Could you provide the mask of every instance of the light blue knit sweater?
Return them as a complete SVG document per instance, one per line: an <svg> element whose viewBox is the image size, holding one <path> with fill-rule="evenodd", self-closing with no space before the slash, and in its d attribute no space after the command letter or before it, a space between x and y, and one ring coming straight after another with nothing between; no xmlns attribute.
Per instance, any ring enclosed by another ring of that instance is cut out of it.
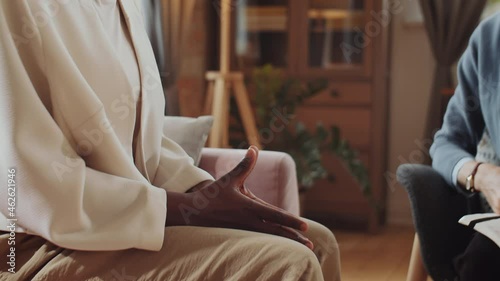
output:
<svg viewBox="0 0 500 281"><path fill-rule="evenodd" d="M446 180L450 185L455 186L452 175L455 165L462 159L466 157L475 158L477 146L481 139L486 127L491 137L491 145L496 153L500 152L500 13L496 15L482 22L471 37L469 45L460 61L458 71L459 85L447 108L442 128L437 133L430 151L433 162L433 168L443 175Z"/></svg>

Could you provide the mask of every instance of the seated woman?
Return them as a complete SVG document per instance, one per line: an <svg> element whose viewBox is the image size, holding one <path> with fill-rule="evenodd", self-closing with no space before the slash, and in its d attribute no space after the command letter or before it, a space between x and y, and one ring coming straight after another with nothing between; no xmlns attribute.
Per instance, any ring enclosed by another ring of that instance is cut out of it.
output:
<svg viewBox="0 0 500 281"><path fill-rule="evenodd" d="M256 198L243 184L256 163L258 151L252 146L236 168L218 181L198 168L179 146L161 135L164 109L163 92L153 54L143 26L139 5L132 0L0 0L0 109L2 134L1 151L2 183L8 183L7 171L15 167L17 184L15 210L8 208L7 187L2 188L0 210L0 253L4 258L12 248L7 225L15 215L16 235L15 246L16 268L12 271L4 261L0 266L0 280L311 280L340 280L338 245L330 231L317 223L293 216ZM208 205L200 206L201 199L210 200Z"/></svg>
<svg viewBox="0 0 500 281"><path fill-rule="evenodd" d="M459 67L459 85L447 108L443 126L436 136L430 153L433 159L433 167L440 172L449 184L457 187L459 191L467 196L479 192L484 204L484 211L500 214L500 168L497 161L500 149L500 14L482 23L472 35L469 46L462 58ZM480 234L476 233L471 239L470 243L465 252L454 260L454 264L456 273L459 281L476 280L500 280L500 248L488 238ZM490 144L493 154L489 153L479 153L481 158L488 161L484 163L478 161L476 155L479 146L480 152L488 151Z"/></svg>

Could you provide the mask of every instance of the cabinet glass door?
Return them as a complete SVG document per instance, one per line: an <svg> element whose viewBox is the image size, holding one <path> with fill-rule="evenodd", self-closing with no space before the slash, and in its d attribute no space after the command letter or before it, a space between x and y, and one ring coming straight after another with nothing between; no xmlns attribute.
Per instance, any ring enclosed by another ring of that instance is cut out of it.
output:
<svg viewBox="0 0 500 281"><path fill-rule="evenodd" d="M310 0L307 12L308 30L308 63L309 69L328 70L335 70L364 69L370 48L365 31L368 15L366 11L370 10L370 0Z"/></svg>
<svg viewBox="0 0 500 281"><path fill-rule="evenodd" d="M289 0L238 0L236 16L235 47L235 53L239 67L243 70L247 70L267 64L271 64L278 68L287 68L289 63L289 36L288 32L289 22Z"/></svg>

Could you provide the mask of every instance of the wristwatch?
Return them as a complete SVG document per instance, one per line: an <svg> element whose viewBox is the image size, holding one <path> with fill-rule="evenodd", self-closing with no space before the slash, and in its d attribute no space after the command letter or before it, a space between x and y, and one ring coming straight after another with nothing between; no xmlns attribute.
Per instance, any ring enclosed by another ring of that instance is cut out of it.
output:
<svg viewBox="0 0 500 281"><path fill-rule="evenodd" d="M469 176L467 176L466 181L466 190L471 193L475 193L476 192L474 179L475 181L475 176L480 165L484 163L482 162L478 162L475 166L473 170Z"/></svg>

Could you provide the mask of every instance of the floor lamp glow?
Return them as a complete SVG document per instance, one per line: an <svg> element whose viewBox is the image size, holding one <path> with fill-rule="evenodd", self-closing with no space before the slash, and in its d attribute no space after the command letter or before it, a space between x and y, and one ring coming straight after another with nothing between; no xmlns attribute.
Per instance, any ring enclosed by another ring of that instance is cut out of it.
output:
<svg viewBox="0 0 500 281"><path fill-rule="evenodd" d="M231 34L231 18L232 0L221 0L221 26L220 32L221 36L220 49L220 71L210 71L206 73L206 78L208 82L207 93L207 98L205 106L205 112L209 112L214 118L214 123L212 128L208 145L210 147L229 147L229 111L231 94L234 95L249 144L257 146L260 150L261 146L253 112L244 82L244 75L240 72L232 72L230 69L231 46L230 42Z"/></svg>

